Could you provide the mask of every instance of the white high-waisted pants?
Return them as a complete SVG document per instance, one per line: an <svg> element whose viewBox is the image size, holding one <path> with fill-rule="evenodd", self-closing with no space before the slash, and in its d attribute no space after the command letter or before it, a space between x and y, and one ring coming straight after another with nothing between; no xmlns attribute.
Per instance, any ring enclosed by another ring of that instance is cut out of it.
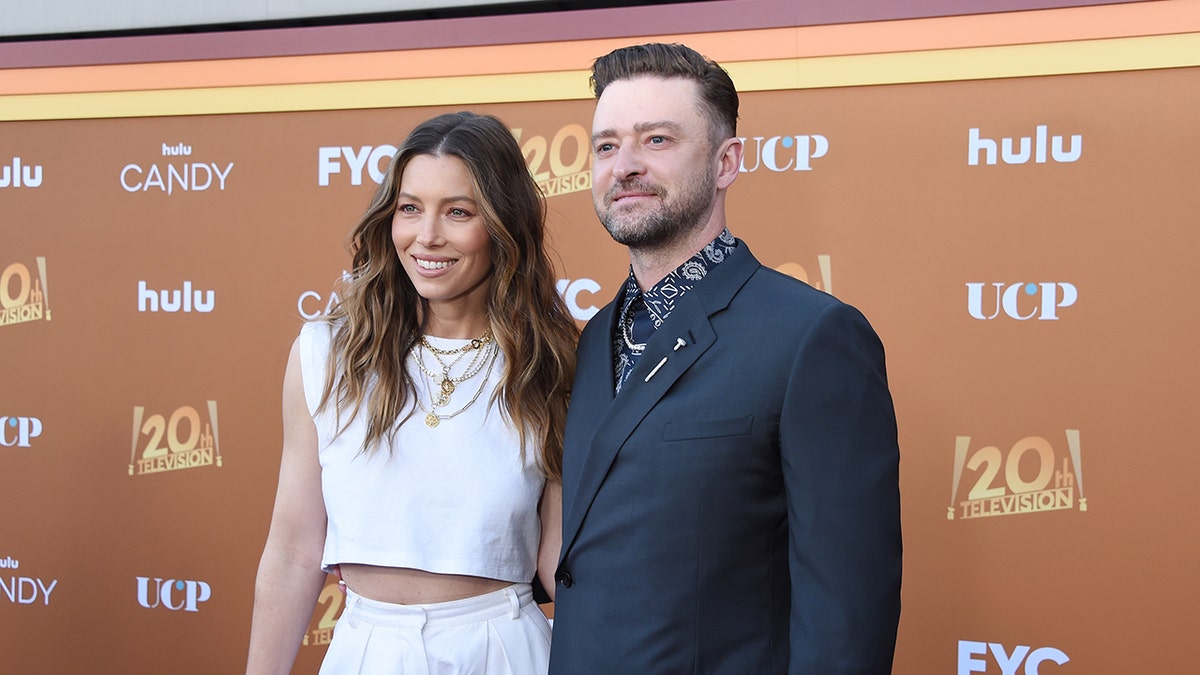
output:
<svg viewBox="0 0 1200 675"><path fill-rule="evenodd" d="M512 585L491 593L455 601L421 605L401 605L367 599L347 589L345 610L335 626L333 637L320 671L321 675L539 675L547 673L551 632L548 621L533 600L530 583Z"/></svg>

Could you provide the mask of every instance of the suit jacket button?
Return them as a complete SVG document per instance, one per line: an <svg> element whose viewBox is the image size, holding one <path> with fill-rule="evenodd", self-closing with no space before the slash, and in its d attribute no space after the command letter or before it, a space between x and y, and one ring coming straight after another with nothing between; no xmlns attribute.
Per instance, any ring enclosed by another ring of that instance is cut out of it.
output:
<svg viewBox="0 0 1200 675"><path fill-rule="evenodd" d="M573 581L572 577L568 571L563 570L556 573L556 581L564 587L569 588L573 585Z"/></svg>

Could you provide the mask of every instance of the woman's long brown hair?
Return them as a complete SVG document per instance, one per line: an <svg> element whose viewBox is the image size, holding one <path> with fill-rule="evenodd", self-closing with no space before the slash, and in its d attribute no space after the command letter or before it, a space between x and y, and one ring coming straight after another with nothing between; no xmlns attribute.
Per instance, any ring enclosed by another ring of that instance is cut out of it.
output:
<svg viewBox="0 0 1200 675"><path fill-rule="evenodd" d="M470 171L489 238L492 267L487 309L492 332L506 359L501 384L493 398L520 435L522 453L532 441L538 448L538 465L549 480L561 481L563 431L574 370L578 328L555 289L555 273L545 248L545 202L510 131L495 117L462 111L433 118L416 127L400 147L368 209L348 238L354 270L341 289L341 302L328 316L335 326L321 406L334 404L341 429L358 414L366 414L367 431L362 450L370 452L393 441L397 426L413 416L416 391L404 362L422 335L429 309L403 270L390 236L402 170L415 155L452 156L461 159Z"/></svg>

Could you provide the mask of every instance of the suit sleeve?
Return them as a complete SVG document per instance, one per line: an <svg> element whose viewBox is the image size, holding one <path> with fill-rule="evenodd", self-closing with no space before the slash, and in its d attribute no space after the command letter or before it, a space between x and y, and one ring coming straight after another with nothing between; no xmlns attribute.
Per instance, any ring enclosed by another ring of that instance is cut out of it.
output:
<svg viewBox="0 0 1200 675"><path fill-rule="evenodd" d="M855 308L836 302L823 310L803 338L795 356L780 421L780 453L787 500L791 589L789 673L854 674L890 674L900 610L901 544L898 476L899 455L895 414L887 384L882 344L864 317Z"/></svg>

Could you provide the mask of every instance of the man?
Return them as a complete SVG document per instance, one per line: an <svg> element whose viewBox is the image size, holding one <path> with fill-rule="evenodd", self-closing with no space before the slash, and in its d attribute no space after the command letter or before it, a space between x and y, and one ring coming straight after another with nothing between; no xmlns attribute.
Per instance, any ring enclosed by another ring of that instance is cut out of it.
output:
<svg viewBox="0 0 1200 675"><path fill-rule="evenodd" d="M741 165L742 143L736 136L737 93L725 70L685 46L652 44L620 49L595 61L592 82L597 101L593 126L593 195L597 213L612 237L629 248L632 274L616 298L584 330L564 443L563 546L556 576L556 615L551 660L552 675L807 673L890 673L899 613L901 554L896 426L880 341L858 310L762 265L726 228L725 196Z"/></svg>

